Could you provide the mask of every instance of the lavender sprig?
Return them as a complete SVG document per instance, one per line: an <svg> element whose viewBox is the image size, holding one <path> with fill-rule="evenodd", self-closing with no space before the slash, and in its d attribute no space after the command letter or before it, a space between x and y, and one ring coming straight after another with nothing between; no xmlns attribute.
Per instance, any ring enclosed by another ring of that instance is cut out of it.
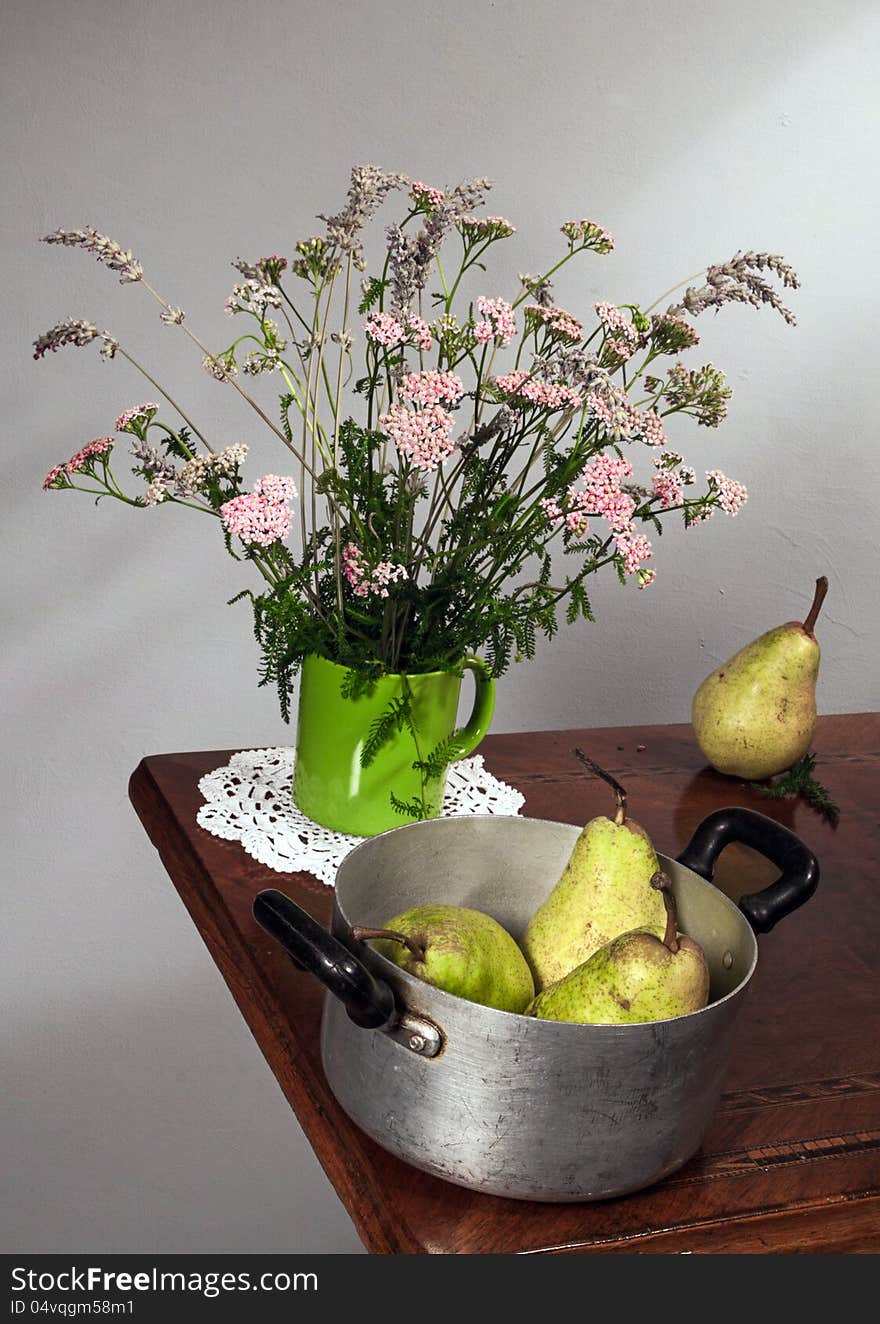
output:
<svg viewBox="0 0 880 1324"><path fill-rule="evenodd" d="M34 360L40 360L49 352L54 352L63 347L69 345L80 347L86 346L96 339L102 339L101 355L108 359L114 358L120 343L106 330L102 332L92 323L83 319L64 319L34 340Z"/></svg>
<svg viewBox="0 0 880 1324"><path fill-rule="evenodd" d="M120 283L138 282L143 279L143 269L141 263L134 258L131 250L124 250L118 243L108 236L100 233L93 227L88 226L81 229L66 231L60 228L43 238L42 242L67 246L78 246L94 254L99 262L120 273Z"/></svg>
<svg viewBox="0 0 880 1324"><path fill-rule="evenodd" d="M161 451L144 440L137 440L131 447L131 455L141 463L137 472L142 472L148 479L166 482L172 482L177 476L177 469Z"/></svg>
<svg viewBox="0 0 880 1324"><path fill-rule="evenodd" d="M351 181L347 197L347 204L339 213L329 216L322 214L318 217L326 222L328 242L341 253L352 255L355 267L359 270L365 269L362 246L358 237L361 231L380 206L389 192L405 186L408 181L406 176L397 172L387 172L374 165L354 166L351 173Z"/></svg>
<svg viewBox="0 0 880 1324"><path fill-rule="evenodd" d="M795 315L784 304L777 290L757 272L767 270L779 277L785 287L796 289L800 286L799 278L793 268L779 255L748 250L738 252L727 262L711 266L706 270L706 283L699 287L688 287L680 302L670 305L666 310L668 315L676 316L686 312L695 316L711 307L718 308L727 303L740 302L756 307L766 304L775 309L789 325L796 325Z"/></svg>
<svg viewBox="0 0 880 1324"><path fill-rule="evenodd" d="M442 192L442 199L425 215L423 227L413 234L407 234L400 225L389 226L386 232L393 314L406 316L413 308L418 296L426 287L432 266L447 235L467 216L482 204L491 184L488 179L480 178L458 184Z"/></svg>
<svg viewBox="0 0 880 1324"><path fill-rule="evenodd" d="M554 297L552 293L553 282L545 276L535 275L527 273L518 273L518 279L524 293L531 297L537 306L547 308L552 307L554 303Z"/></svg>

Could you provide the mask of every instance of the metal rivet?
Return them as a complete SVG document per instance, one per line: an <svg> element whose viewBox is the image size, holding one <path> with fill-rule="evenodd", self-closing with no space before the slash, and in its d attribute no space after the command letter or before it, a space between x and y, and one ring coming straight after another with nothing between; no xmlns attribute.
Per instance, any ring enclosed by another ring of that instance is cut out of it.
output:
<svg viewBox="0 0 880 1324"><path fill-rule="evenodd" d="M409 1047L415 1052L422 1052L427 1044L423 1035L415 1034L409 1038Z"/></svg>
<svg viewBox="0 0 880 1324"><path fill-rule="evenodd" d="M726 951L722 958L722 963L725 969L730 969L733 963L733 956L730 951Z"/></svg>

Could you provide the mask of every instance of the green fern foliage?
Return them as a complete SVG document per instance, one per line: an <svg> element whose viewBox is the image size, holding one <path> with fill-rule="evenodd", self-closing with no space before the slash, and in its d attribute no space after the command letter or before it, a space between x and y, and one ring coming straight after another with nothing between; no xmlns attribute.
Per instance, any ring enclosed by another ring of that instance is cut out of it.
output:
<svg viewBox="0 0 880 1324"><path fill-rule="evenodd" d="M361 766L365 768L371 765L381 749L391 741L394 735L405 729L412 731L411 703L408 696L392 697L387 709L371 724L361 755Z"/></svg>

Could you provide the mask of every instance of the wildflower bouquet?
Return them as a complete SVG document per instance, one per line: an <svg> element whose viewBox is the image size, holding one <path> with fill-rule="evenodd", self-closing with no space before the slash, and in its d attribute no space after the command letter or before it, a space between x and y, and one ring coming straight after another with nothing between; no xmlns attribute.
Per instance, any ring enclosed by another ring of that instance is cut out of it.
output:
<svg viewBox="0 0 880 1324"><path fill-rule="evenodd" d="M584 218L563 223L561 248L541 275L520 274L517 289L501 295L485 274L488 254L516 233L506 218L482 213L488 182L481 179L442 190L367 166L354 169L345 207L323 219L323 233L296 243L294 254L233 263L240 277L225 304L238 332L227 347L210 349L193 333L183 311L152 288L133 254L92 228L51 233L45 242L83 249L159 302L161 320L190 339L208 372L243 400L286 452L286 473L244 479L248 446L210 440L112 332L83 320L64 320L35 341L35 359L66 345L97 343L105 360L126 360L163 399L123 410L114 433L128 434L139 490L125 491L113 467L119 436L99 436L47 473L45 488L84 491L141 508L185 506L214 519L229 554L252 563L265 582L261 591L247 587L262 655L262 683L275 683L286 719L293 678L306 656L317 655L348 668L355 693L387 674L432 672L456 667L465 654L482 651L496 676L516 657L533 657L537 635L554 636L560 607L569 622L592 618L586 580L606 565L644 589L653 579L651 533L675 512L690 526L705 522L717 508L734 516L747 498L743 485L710 467L703 482L667 440L668 421L681 413L712 429L724 420L732 390L712 363L690 368L678 357L700 343L693 318L731 301L770 306L794 323L771 279L795 289L798 276L780 256L750 250L708 270L669 307L597 303L590 326L555 303L551 277L576 256L609 254L614 240L604 227ZM387 227L383 263L376 274L366 275L364 228L391 192L407 198L403 218ZM258 398L258 379L273 376L282 391L276 410Z"/></svg>

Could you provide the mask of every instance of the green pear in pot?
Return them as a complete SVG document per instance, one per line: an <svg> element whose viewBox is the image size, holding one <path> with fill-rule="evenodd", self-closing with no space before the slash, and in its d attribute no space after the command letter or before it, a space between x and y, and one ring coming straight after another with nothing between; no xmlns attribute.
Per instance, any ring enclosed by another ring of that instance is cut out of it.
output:
<svg viewBox="0 0 880 1324"><path fill-rule="evenodd" d="M619 934L642 927L660 936L665 932L666 916L662 897L647 885L660 866L648 834L626 814L626 793L618 781L577 749L575 755L588 770L597 774L614 789L617 804L614 818L596 817L583 827L561 878L529 922L521 944L539 991L560 980Z"/></svg>
<svg viewBox="0 0 880 1324"><path fill-rule="evenodd" d="M426 905L413 908L388 920L383 929L353 928L354 939L374 941L375 950L406 972L435 987L470 1001L505 1011L521 1013L533 997L535 990L531 973L522 953L511 935L492 917L470 908L447 905Z"/></svg>
<svg viewBox="0 0 880 1324"><path fill-rule="evenodd" d="M528 1007L527 1014L543 1019L575 1023L608 1024L641 1023L669 1019L702 1009L707 1004L709 992L709 972L703 951L695 941L678 933L676 908L669 878L658 870L651 882L665 903L667 922L662 940L650 932L639 930L619 935L562 980L541 992Z"/></svg>
<svg viewBox="0 0 880 1324"><path fill-rule="evenodd" d="M827 577L817 579L814 600L804 622L789 622L769 631L747 645L705 679L695 694L692 707L692 726L704 756L717 771L751 781L766 779L791 767L808 753L814 733L817 715L815 694L821 651L813 630L828 588Z"/></svg>

